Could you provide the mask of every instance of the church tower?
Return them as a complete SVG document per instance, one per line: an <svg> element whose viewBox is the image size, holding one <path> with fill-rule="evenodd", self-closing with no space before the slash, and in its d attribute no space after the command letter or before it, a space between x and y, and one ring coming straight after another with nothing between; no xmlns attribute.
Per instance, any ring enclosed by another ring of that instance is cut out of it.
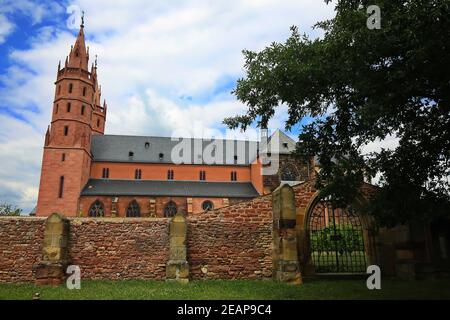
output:
<svg viewBox="0 0 450 320"><path fill-rule="evenodd" d="M47 216L54 212L58 212L67 216L77 216L80 192L87 182L89 178L91 162L91 138L93 134L103 134L106 120L106 102L100 103L101 93L97 78L97 60L88 71L89 59L89 49L85 46L84 25L83 18L75 44L71 49L61 70L61 62L58 66L51 124L48 128L45 138L38 200L36 216Z"/></svg>

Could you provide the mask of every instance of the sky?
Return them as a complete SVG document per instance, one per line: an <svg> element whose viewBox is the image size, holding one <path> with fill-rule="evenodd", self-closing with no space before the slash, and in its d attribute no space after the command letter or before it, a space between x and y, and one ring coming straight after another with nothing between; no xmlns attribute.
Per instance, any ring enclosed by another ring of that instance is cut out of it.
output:
<svg viewBox="0 0 450 320"><path fill-rule="evenodd" d="M313 37L321 36L320 30L311 28L317 22L334 16L334 6L319 0L197 0L174 1L162 0L90 0L68 1L0 0L0 158L0 202L5 201L21 207L26 214L36 205L45 132L51 120L51 112L58 61L64 62L79 29L79 12L85 10L85 31L87 44L90 48L91 61L98 54L98 73L103 95L108 104L106 134L149 135L171 136L174 131L191 132L194 127L202 127L205 135L212 132L224 132L222 121L225 117L244 113L247 108L230 93L239 78L244 76L242 49L258 51L274 41L283 42L290 34L289 26L296 25L303 32ZM271 128L284 128L284 122L287 118L286 108L280 107L270 124ZM298 134L298 127L288 134L294 137Z"/></svg>

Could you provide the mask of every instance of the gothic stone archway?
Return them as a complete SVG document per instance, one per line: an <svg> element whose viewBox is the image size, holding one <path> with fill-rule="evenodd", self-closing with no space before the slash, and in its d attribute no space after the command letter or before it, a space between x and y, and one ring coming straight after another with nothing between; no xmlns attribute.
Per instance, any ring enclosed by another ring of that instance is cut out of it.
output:
<svg viewBox="0 0 450 320"><path fill-rule="evenodd" d="M312 179L294 187L296 207L296 230L298 241L298 256L302 274L306 276L312 276L318 273L315 269L311 253L310 236L310 229L309 225L311 220L310 217L320 199L319 194L315 187L315 181ZM375 192L374 186L369 185L363 185L361 190L363 197L358 197L352 207L359 220L360 227L358 227L362 232L364 243L366 265L376 264L380 263L379 259L376 238L377 240L377 233L373 226L373 219L366 215L360 214L360 209L365 201L364 197L369 196L371 192Z"/></svg>

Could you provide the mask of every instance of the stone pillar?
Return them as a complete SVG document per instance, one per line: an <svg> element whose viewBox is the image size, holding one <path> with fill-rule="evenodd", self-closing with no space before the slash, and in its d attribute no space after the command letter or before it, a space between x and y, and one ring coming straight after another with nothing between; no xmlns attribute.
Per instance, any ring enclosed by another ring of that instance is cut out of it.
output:
<svg viewBox="0 0 450 320"><path fill-rule="evenodd" d="M65 271L68 261L67 249L69 232L69 221L64 217L56 213L54 213L47 218L45 226L43 250L43 256L42 261L35 266L35 281L37 285L48 285L57 286L63 283L65 278Z"/></svg>
<svg viewBox="0 0 450 320"><path fill-rule="evenodd" d="M187 256L187 248L186 243L187 231L187 227L186 218L180 213L178 213L171 219L169 229L170 251L170 255L169 260L166 265L166 281L176 281L186 283L189 281L189 267L186 256Z"/></svg>
<svg viewBox="0 0 450 320"><path fill-rule="evenodd" d="M297 250L296 214L294 190L289 185L285 184L273 191L272 195L273 215L273 276L277 281L295 284L301 284L302 280L299 265Z"/></svg>

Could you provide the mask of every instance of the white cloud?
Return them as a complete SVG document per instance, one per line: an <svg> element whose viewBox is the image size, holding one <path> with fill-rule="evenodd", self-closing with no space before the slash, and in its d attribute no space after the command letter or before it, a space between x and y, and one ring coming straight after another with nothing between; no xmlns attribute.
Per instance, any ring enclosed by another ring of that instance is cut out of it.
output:
<svg viewBox="0 0 450 320"><path fill-rule="evenodd" d="M316 35L310 28L314 23L332 16L334 7L317 0L287 0L282 2L274 0L214 1L193 0L185 1L134 1L81 0L72 2L85 11L85 31L92 59L98 53L100 85L109 107L106 132L112 134L169 135L175 130L190 128L193 123L201 123L204 128L211 131L222 127L223 118L244 112L245 106L237 101L228 91L223 92L219 87L243 75L243 61L242 49L259 50L274 41L284 41L289 35L290 25L299 25L301 31ZM7 189L19 194L17 204L28 208L36 198L42 149L43 136L50 121L56 69L59 60L63 61L75 39L71 30L57 28L66 23L59 23L39 29L39 33L29 40L32 47L26 50L13 50L9 58L13 63L6 74L0 75L4 88L0 88L0 104L7 104L14 112L27 119L28 124L8 117L1 117L0 137L8 136L8 140L0 139L0 157L8 153L9 148L17 148L26 141L28 145L26 153L12 153L16 163L8 162L0 173L0 194ZM30 13L30 0L6 1L9 6L0 13L9 13L13 10L32 14L32 23L40 22L50 12L66 12L56 4L42 6L36 12ZM280 109L271 123L276 126L284 127L285 111ZM21 130L20 137L6 130ZM15 173L15 180L3 176ZM9 121L14 128L2 125ZM21 175L29 170L30 174L26 178ZM192 99L180 99L181 95Z"/></svg>
<svg viewBox="0 0 450 320"><path fill-rule="evenodd" d="M14 29L14 24L10 22L6 16L2 14L0 14L0 44L4 43L6 39L9 35Z"/></svg>

